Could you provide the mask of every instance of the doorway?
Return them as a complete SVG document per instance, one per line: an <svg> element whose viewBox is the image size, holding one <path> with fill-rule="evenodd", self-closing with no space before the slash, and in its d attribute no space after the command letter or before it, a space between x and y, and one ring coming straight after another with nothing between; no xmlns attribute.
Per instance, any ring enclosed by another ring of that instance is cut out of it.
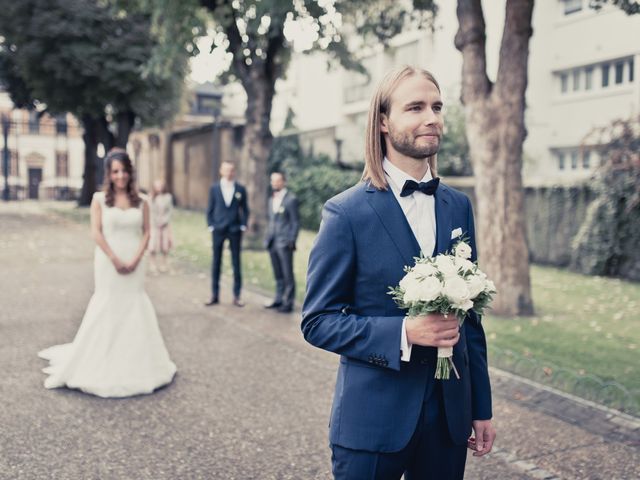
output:
<svg viewBox="0 0 640 480"><path fill-rule="evenodd" d="M28 168L29 193L28 199L39 199L39 186L42 179L42 168Z"/></svg>

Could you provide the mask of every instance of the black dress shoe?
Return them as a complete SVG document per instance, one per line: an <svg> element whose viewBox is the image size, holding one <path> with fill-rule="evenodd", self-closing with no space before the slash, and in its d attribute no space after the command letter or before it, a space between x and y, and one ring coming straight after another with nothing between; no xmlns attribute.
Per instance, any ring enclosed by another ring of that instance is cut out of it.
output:
<svg viewBox="0 0 640 480"><path fill-rule="evenodd" d="M264 308L269 309L275 309L281 306L282 304L282 302L274 301L272 302L264 305Z"/></svg>
<svg viewBox="0 0 640 480"><path fill-rule="evenodd" d="M212 297L209 301L204 304L206 306L211 306L215 305L219 303L219 301L218 297Z"/></svg>
<svg viewBox="0 0 640 480"><path fill-rule="evenodd" d="M281 313L290 313L293 311L293 307L291 306L281 305L283 306L278 307L277 311Z"/></svg>

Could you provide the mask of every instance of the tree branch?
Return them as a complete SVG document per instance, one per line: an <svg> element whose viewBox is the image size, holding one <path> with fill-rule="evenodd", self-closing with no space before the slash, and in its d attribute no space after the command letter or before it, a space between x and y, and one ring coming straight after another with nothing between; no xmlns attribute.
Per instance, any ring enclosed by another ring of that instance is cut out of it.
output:
<svg viewBox="0 0 640 480"><path fill-rule="evenodd" d="M486 42L485 25L482 7L480 0L458 0L457 13L459 28L455 38L455 46L463 54L462 81L462 102L475 100L486 96L490 93L492 86L487 76L486 69L486 53L485 46Z"/></svg>
<svg viewBox="0 0 640 480"><path fill-rule="evenodd" d="M283 60L282 55L286 40L284 35L283 24L278 21L276 26L272 32L273 22L269 28L269 38L266 51L265 66L264 65L265 72L269 81L275 84L276 79L280 77L284 69L282 64L278 62Z"/></svg>
<svg viewBox="0 0 640 480"><path fill-rule="evenodd" d="M243 52L243 44L242 37L238 29L236 12L230 4L227 5L231 12L231 18L227 25L224 26L224 30L229 42L229 48L233 56L232 64L236 73L240 78L243 83L249 81L250 68L245 63Z"/></svg>
<svg viewBox="0 0 640 480"><path fill-rule="evenodd" d="M531 24L534 0L507 0L504 30L500 50L498 73L496 81L496 94L506 101L523 101L527 84L527 70L529 51L529 40L533 32Z"/></svg>

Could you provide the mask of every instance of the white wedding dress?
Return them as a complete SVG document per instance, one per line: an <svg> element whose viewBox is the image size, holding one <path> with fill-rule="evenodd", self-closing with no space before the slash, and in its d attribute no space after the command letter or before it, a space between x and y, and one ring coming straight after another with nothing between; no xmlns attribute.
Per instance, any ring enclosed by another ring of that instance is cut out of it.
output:
<svg viewBox="0 0 640 480"><path fill-rule="evenodd" d="M135 270L128 274L119 274L112 263L100 248L96 247L94 261L95 291L89 303L80 327L72 343L54 346L41 351L37 354L51 363L43 371L49 375L44 384L46 388L69 387L102 397L125 397L152 392L156 389L171 382L176 371L176 366L170 359L161 334L154 309L144 289L144 283L146 262L144 258ZM138 208L123 209L106 206L103 192L94 195L101 205L103 235L114 253L124 262L132 260L140 245L143 221L142 201Z"/></svg>

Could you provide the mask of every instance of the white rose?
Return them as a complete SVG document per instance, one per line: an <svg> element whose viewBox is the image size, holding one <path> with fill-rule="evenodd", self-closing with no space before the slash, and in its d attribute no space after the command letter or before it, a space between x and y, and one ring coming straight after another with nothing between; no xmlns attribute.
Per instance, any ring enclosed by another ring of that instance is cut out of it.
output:
<svg viewBox="0 0 640 480"><path fill-rule="evenodd" d="M454 261L455 265L461 268L465 271L472 271L476 269L476 265L474 263L467 259L460 257L455 257Z"/></svg>
<svg viewBox="0 0 640 480"><path fill-rule="evenodd" d="M487 279L486 281L485 279L485 284L484 291L491 293L496 293L496 289L495 285L493 281Z"/></svg>
<svg viewBox="0 0 640 480"><path fill-rule="evenodd" d="M486 284L485 279L478 275L473 275L466 280L468 289L469 289L471 299L475 299L479 294L485 290Z"/></svg>
<svg viewBox="0 0 640 480"><path fill-rule="evenodd" d="M435 264L438 270L446 277L457 276L458 266L454 262L450 256L444 255L438 255L435 259Z"/></svg>
<svg viewBox="0 0 640 480"><path fill-rule="evenodd" d="M403 278L399 283L399 287L404 291L403 299L405 302L409 302L418 301L419 289L419 279L413 271L409 271Z"/></svg>
<svg viewBox="0 0 640 480"><path fill-rule="evenodd" d="M459 304L452 304L453 307L457 309L464 310L465 312L473 308L473 301L469 299Z"/></svg>
<svg viewBox="0 0 640 480"><path fill-rule="evenodd" d="M460 308L466 310L472 307L465 308L463 307L468 305L470 301L470 292L465 280L459 277L446 278L442 292L455 308ZM472 301L470 306L473 306Z"/></svg>
<svg viewBox="0 0 640 480"><path fill-rule="evenodd" d="M413 267L412 271L422 276L427 277L434 275L437 271L436 267L432 263L418 263Z"/></svg>
<svg viewBox="0 0 640 480"><path fill-rule="evenodd" d="M435 277L425 277L420 284L420 301L430 302L434 300L441 294L443 286L441 282Z"/></svg>
<svg viewBox="0 0 640 480"><path fill-rule="evenodd" d="M472 248L466 243L461 241L455 247L454 252L456 257L458 257L468 259L471 257L472 252Z"/></svg>
<svg viewBox="0 0 640 480"><path fill-rule="evenodd" d="M436 277L427 277L420 281L413 276L401 286L404 290L403 300L407 303L422 301L429 302L435 300L442 290L442 284Z"/></svg>

